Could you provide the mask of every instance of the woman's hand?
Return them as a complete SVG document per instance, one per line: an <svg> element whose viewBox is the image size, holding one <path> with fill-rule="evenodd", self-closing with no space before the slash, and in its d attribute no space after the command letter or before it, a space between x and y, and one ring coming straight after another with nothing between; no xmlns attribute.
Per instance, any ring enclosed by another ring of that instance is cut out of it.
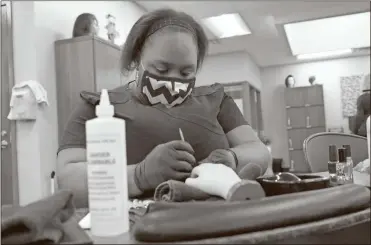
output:
<svg viewBox="0 0 371 245"><path fill-rule="evenodd" d="M224 149L218 149L213 151L212 151L207 158L206 158L199 162L202 163L216 163L225 165L235 170L237 166L236 165L235 157L234 157L233 153L228 150Z"/></svg>
<svg viewBox="0 0 371 245"><path fill-rule="evenodd" d="M191 145L186 142L178 140L179 141L173 141L156 146L147 156L142 162L138 163L135 169L135 182L138 188L143 191L155 189L159 184L171 179L184 181L189 175L190 177L193 166L195 166L196 160L193 155L194 151Z"/></svg>
<svg viewBox="0 0 371 245"><path fill-rule="evenodd" d="M193 169L192 172L191 177L186 179L185 183L190 186L197 188L211 195L219 196L227 199L228 193L233 186L241 181L237 174L229 167L222 164L207 163L203 163Z"/></svg>

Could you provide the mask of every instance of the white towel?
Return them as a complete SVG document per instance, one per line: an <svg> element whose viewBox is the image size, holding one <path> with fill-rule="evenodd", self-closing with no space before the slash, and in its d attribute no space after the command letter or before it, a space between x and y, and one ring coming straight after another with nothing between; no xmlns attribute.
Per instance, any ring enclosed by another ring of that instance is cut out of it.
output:
<svg viewBox="0 0 371 245"><path fill-rule="evenodd" d="M26 87L29 87L35 97L37 103L40 104L44 103L48 106L48 102L47 93L43 86L38 82L33 80L28 80L30 81L24 81L20 83L18 83L13 87L12 92L13 93L16 91ZM10 104L11 107L12 105L12 103L13 95Z"/></svg>
<svg viewBox="0 0 371 245"><path fill-rule="evenodd" d="M36 120L37 112L39 105L44 106L44 105L48 106L48 102L47 93L41 84L32 80L28 80L30 81L25 81L17 84L12 88L12 92L10 102L10 111L8 117L9 120Z"/></svg>

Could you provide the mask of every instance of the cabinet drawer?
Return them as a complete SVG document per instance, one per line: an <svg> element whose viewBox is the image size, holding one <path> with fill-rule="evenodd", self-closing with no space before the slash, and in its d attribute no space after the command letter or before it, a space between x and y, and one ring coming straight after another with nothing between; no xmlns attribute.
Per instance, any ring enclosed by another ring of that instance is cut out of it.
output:
<svg viewBox="0 0 371 245"><path fill-rule="evenodd" d="M307 107L306 120L306 127L321 127L325 126L325 113L324 108L321 104L320 106L313 106Z"/></svg>
<svg viewBox="0 0 371 245"><path fill-rule="evenodd" d="M290 157L290 161L289 166L291 166L291 163L294 167L294 171L297 172L301 172L306 173L310 172L310 170L305 161L303 150L294 150L289 152Z"/></svg>
<svg viewBox="0 0 371 245"><path fill-rule="evenodd" d="M305 108L301 107L298 108L289 108L286 110L287 118L287 127L290 128L306 127L306 112Z"/></svg>
<svg viewBox="0 0 371 245"><path fill-rule="evenodd" d="M299 87L295 88L287 88L285 91L285 97L286 107L300 107L305 105L305 97L306 91L305 87Z"/></svg>
<svg viewBox="0 0 371 245"><path fill-rule="evenodd" d="M289 129L288 132L288 140L289 150L301 150L303 145L303 143L307 136L307 132L305 128L300 128L302 129Z"/></svg>
<svg viewBox="0 0 371 245"><path fill-rule="evenodd" d="M307 88L305 91L306 92L305 99L305 104L308 105L320 105L324 104L323 97L323 89L322 85L317 85L308 87Z"/></svg>

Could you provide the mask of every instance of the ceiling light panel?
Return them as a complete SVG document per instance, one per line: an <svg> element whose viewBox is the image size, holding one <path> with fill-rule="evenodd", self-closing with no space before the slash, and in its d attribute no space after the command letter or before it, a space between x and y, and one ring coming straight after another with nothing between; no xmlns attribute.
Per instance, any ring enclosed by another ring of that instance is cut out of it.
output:
<svg viewBox="0 0 371 245"><path fill-rule="evenodd" d="M221 39L222 38L226 38L251 34L251 32L249 28L245 22L243 20L239 14L233 13L231 14L223 14L223 15L206 18L202 20L203 25L214 34L217 38Z"/></svg>
<svg viewBox="0 0 371 245"><path fill-rule="evenodd" d="M369 12L355 14L328 18L289 24L284 25L284 27L291 50L293 55L306 54L356 48L370 47L370 12Z"/></svg>
<svg viewBox="0 0 371 245"><path fill-rule="evenodd" d="M340 56L352 53L352 49L345 49L341 50L338 50L330 51L315 53L303 54L297 55L297 59L301 60L314 59L327 58L331 57Z"/></svg>

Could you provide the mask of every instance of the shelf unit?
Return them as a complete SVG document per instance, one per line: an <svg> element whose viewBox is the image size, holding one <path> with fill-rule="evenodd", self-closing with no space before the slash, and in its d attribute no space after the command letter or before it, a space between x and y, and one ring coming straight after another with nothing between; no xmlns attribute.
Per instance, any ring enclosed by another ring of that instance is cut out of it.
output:
<svg viewBox="0 0 371 245"><path fill-rule="evenodd" d="M313 86L291 88L287 88L285 92L286 118L287 125L286 126L288 142L289 158L289 167L293 168L292 170L296 172L309 172L310 170L305 161L303 149L303 143L306 138L313 134L326 131L326 124L323 93L323 85L315 85Z"/></svg>

